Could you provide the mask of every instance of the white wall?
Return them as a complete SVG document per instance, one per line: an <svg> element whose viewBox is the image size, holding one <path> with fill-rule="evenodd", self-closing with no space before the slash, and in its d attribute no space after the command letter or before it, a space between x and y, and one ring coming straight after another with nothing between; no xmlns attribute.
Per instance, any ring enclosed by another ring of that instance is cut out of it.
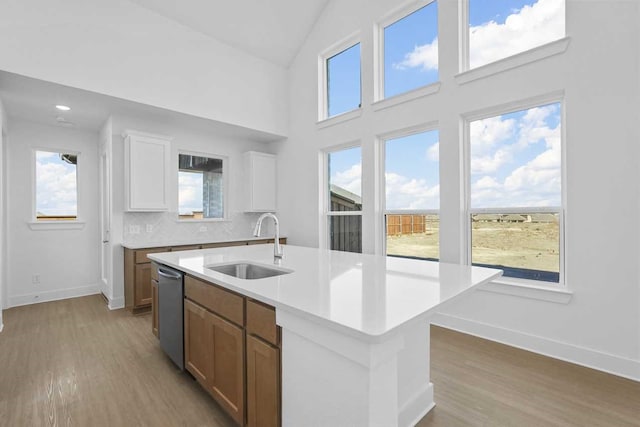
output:
<svg viewBox="0 0 640 427"><path fill-rule="evenodd" d="M355 0L330 2L289 70L290 122L289 141L278 144L280 167L279 181L281 222L292 244L318 246L318 150L360 139L363 149L363 247L373 253L376 215L371 201L376 197L373 167L376 135L437 120L440 133L441 179L441 260L456 263L465 258L461 227L460 116L465 113L564 90L566 145L566 266L567 286L574 294L568 305L482 291L478 291L439 317L439 322L483 336L640 380L639 232L639 188L637 111L640 106L638 57L640 53L637 21L640 17L637 2L619 1L595 2L567 1L567 32L571 40L565 53L462 85L452 77L458 73L458 1L439 1L440 92L378 111L373 111L373 24L401 2ZM360 31L362 56L362 117L321 129L316 124L318 113L318 54L356 31Z"/></svg>
<svg viewBox="0 0 640 427"><path fill-rule="evenodd" d="M125 0L100 0L96 1L72 0L7 0L2 2L0 18L0 69L24 75L215 120L284 136L287 129L287 104L281 100L286 91L286 73L283 68L251 56Z"/></svg>
<svg viewBox="0 0 640 427"><path fill-rule="evenodd" d="M7 193L8 218L7 243L8 307L89 294L98 293L99 258L100 238L99 232L98 147L98 133L42 125L17 119L11 119L10 132L7 136L7 158L12 160L7 163ZM70 150L81 152L78 163L78 211L80 219L87 222L82 230L32 230L29 226L32 216L33 148L44 148ZM34 273L40 275L40 284L31 284Z"/></svg>
<svg viewBox="0 0 640 427"><path fill-rule="evenodd" d="M201 120L191 120L177 124L159 121L143 117L113 115L112 119L113 145L113 211L122 218L122 233L112 232L112 242L114 249L114 298L123 290L123 283L118 283L115 279L123 276L122 264L123 252L117 253L115 246L122 247L117 243L144 244L162 244L168 242L191 242L250 238L259 214L243 213L243 198L242 179L244 172L242 152L251 151L273 153L274 148L272 144L251 141L245 137L234 136L232 131L227 130L222 133ZM173 138L171 145L171 166L176 169L170 174L169 187L169 212L124 212L124 142L122 134L127 129L169 136ZM180 150L213 155L227 156L229 162L228 169L229 190L226 201L230 220L221 222L177 222L178 212L178 154ZM139 225L140 234L131 234L130 225ZM264 236L271 232L269 225L263 230ZM152 225L152 232L146 232L146 225Z"/></svg>
<svg viewBox="0 0 640 427"><path fill-rule="evenodd" d="M5 205L4 201L5 189L5 146L6 148L5 139L7 120L6 115L2 101L0 99L0 333L3 328L3 320L2 311L4 307L6 288L6 269L5 265L6 249Z"/></svg>

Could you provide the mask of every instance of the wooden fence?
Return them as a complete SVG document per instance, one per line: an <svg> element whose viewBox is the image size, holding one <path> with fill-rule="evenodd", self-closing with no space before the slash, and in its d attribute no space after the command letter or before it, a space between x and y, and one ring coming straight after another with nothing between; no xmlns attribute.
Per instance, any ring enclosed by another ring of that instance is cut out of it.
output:
<svg viewBox="0 0 640 427"><path fill-rule="evenodd" d="M433 222L437 221L437 217L425 215L411 215L389 214L386 217L387 236L391 236L409 234L424 233L430 230L433 226Z"/></svg>

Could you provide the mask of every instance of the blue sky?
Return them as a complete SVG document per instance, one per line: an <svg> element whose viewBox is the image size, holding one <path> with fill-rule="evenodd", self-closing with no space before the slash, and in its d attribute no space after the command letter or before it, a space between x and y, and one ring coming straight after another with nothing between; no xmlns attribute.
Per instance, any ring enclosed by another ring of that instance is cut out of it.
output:
<svg viewBox="0 0 640 427"><path fill-rule="evenodd" d="M560 206L560 149L559 143L561 107L557 104L478 121L470 124L478 141L471 141L472 167L471 177L473 207ZM564 19L564 0L470 0L470 63L473 68L560 38L565 36ZM437 2L433 2L412 14L385 28L385 96L392 96L438 80ZM438 185L438 162L429 159L425 153L438 148L438 131L427 134L421 134L387 143L387 174L392 173L392 180L387 177L387 187L393 186L387 201L387 209L435 209L440 204L432 197ZM333 79L340 82L341 99L336 95L329 98L338 103L329 110L344 112L357 108L360 102L360 56L352 52L333 71ZM331 177L333 182L359 194L361 186L361 155L359 149L333 154ZM490 140L494 145L482 144Z"/></svg>
<svg viewBox="0 0 640 427"><path fill-rule="evenodd" d="M77 183L76 166L68 163L61 160L60 154L55 152L36 151L36 212L41 214L53 216L77 216Z"/></svg>

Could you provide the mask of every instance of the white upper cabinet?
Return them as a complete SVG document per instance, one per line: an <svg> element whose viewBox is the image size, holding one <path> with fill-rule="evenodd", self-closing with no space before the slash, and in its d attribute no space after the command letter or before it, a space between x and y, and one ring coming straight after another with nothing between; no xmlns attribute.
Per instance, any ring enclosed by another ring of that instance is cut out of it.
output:
<svg viewBox="0 0 640 427"><path fill-rule="evenodd" d="M277 173L276 175L277 160L275 155L264 153L250 151L244 153L245 185L245 212L259 212L276 211L277 206L276 199L277 194L276 187Z"/></svg>
<svg viewBox="0 0 640 427"><path fill-rule="evenodd" d="M170 168L170 149L171 138L162 136L127 130L124 134L125 162L125 210L130 211L168 211L168 187Z"/></svg>

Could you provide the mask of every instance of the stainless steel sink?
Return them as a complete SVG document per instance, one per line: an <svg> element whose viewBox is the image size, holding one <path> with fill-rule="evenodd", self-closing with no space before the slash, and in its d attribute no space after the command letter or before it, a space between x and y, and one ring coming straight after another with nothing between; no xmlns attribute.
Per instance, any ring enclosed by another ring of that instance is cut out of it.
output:
<svg viewBox="0 0 640 427"><path fill-rule="evenodd" d="M293 271L285 269L271 267L263 265L247 262L236 262L238 263L216 264L206 266L204 267L218 272L224 274L238 278L250 280L259 279L277 276L291 273Z"/></svg>

